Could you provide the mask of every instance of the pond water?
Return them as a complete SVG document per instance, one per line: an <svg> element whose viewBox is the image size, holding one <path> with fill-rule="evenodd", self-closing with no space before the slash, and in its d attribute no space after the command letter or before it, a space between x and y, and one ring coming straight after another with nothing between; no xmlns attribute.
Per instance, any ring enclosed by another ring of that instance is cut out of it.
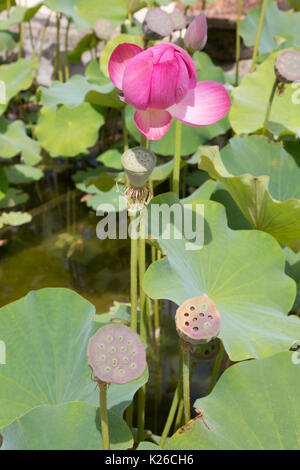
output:
<svg viewBox="0 0 300 470"><path fill-rule="evenodd" d="M6 244L0 247L1 252L0 263L0 280L1 284L0 299L1 306L13 301L27 294L31 290L47 287L66 287L74 290L95 305L98 314L107 312L114 300L129 302L129 266L130 244L128 240L108 240L100 241L96 236L96 226L99 218L80 201L82 195L72 189L63 195L50 196L32 211L36 214L31 223L18 228L2 231L0 238L8 240ZM178 380L178 338L173 320L176 306L168 302L161 302L161 328L160 349L150 342L148 350L150 361L150 380L147 386L147 402L146 427L159 434L162 430ZM193 375L191 387L192 400L200 397L208 393L212 364L212 360L198 363ZM33 188L31 199L36 200L37 196Z"/></svg>

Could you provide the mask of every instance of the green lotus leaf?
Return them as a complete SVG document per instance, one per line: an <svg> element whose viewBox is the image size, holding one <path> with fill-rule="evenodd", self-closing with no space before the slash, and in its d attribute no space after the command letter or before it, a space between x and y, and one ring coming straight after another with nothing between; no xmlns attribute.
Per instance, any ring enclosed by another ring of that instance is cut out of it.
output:
<svg viewBox="0 0 300 470"><path fill-rule="evenodd" d="M75 63L80 62L82 56L84 52L91 50L95 48L97 44L95 34L93 33L88 33L83 37L81 38L73 50L68 52L67 55L70 62Z"/></svg>
<svg viewBox="0 0 300 470"><path fill-rule="evenodd" d="M300 13L295 13L292 11L281 11L273 0L268 0L267 3L266 13L259 45L259 52L262 53L271 51L276 48L276 37L287 37L292 41L292 45L296 46L299 45ZM252 9L247 15L245 19L241 22L240 33L244 41L247 46L254 46L260 17L261 7Z"/></svg>
<svg viewBox="0 0 300 470"><path fill-rule="evenodd" d="M0 30L5 30L18 23L30 21L32 18L42 6L42 3L30 8L19 6L17 6L11 9L9 17L6 19L1 19L0 22Z"/></svg>
<svg viewBox="0 0 300 470"><path fill-rule="evenodd" d="M300 186L299 182L300 170L293 158L284 149L282 143L269 142L264 136L253 136L246 138L232 138L230 144L223 149L220 156L218 147L213 147L203 152L199 162L199 167L209 173L211 177L218 180L225 186L240 209L254 228L268 232L280 242L290 247L295 251L300 251Z"/></svg>
<svg viewBox="0 0 300 470"><path fill-rule="evenodd" d="M106 45L101 53L100 60L100 68L105 77L109 77L108 68L108 64L112 53L115 48L119 45L125 43L130 43L138 45L142 48L143 46L142 38L139 36L130 35L126 34L122 34L108 41Z"/></svg>
<svg viewBox="0 0 300 470"><path fill-rule="evenodd" d="M17 95L21 90L25 90L31 86L33 79L33 70L37 68L39 62L36 60L19 59L18 61L13 63L0 66L0 74L1 80L5 83L6 93L6 104L0 104L0 114L2 114L6 109L10 99Z"/></svg>
<svg viewBox="0 0 300 470"><path fill-rule="evenodd" d="M44 0L43 3L51 10L57 12L62 13L66 16L72 18L75 24L78 29L88 29L92 26L79 14L78 9L79 0ZM89 6L86 7L89 8Z"/></svg>
<svg viewBox="0 0 300 470"><path fill-rule="evenodd" d="M0 118L0 154L1 158L9 159L21 153L22 160L28 165L36 165L41 159L40 153L41 149L40 144L27 136L24 122L19 120L11 122L1 117Z"/></svg>
<svg viewBox="0 0 300 470"><path fill-rule="evenodd" d="M285 246L284 251L286 258L286 272L289 276L293 278L297 284L297 296L294 305L292 309L295 312L300 313L300 252L296 254L292 250Z"/></svg>
<svg viewBox="0 0 300 470"><path fill-rule="evenodd" d="M102 439L100 429L100 422L99 409L95 406L82 402L78 402L67 403L56 405L46 405L38 407L29 412L6 427L3 431L3 441L2 450L102 450ZM132 447L133 443L131 432L121 416L109 409L108 414L110 437L111 450L122 449L126 449Z"/></svg>
<svg viewBox="0 0 300 470"><path fill-rule="evenodd" d="M22 190L14 188L8 188L4 198L0 200L0 209L11 208L13 208L21 204L23 204L27 202L29 198L28 194L23 192Z"/></svg>
<svg viewBox="0 0 300 470"><path fill-rule="evenodd" d="M225 76L224 72L221 67L215 66L209 56L205 52L196 51L193 55L193 60L195 64L197 72L197 81L205 81L209 80L212 81L216 81L222 84L226 83L225 82Z"/></svg>
<svg viewBox="0 0 300 470"><path fill-rule="evenodd" d="M92 320L95 314L95 307L73 291L61 288L57 289L49 288L31 292L23 298L0 309L1 339L6 345L6 366L0 368L0 429L37 407L45 405L56 405L76 401L82 401L98 406L99 397L94 383L91 379L91 371L87 364L86 353L88 340L98 327ZM130 383L122 385L112 384L108 392L108 408L121 416L124 410L132 400L134 393L148 380L148 370L140 378ZM23 348L16 348L16 344L22 344Z"/></svg>
<svg viewBox="0 0 300 470"><path fill-rule="evenodd" d="M14 165L7 167L5 167L5 171L9 182L13 184L22 184L40 180L44 175L43 171L37 168L26 165L20 164L16 164L18 165Z"/></svg>
<svg viewBox="0 0 300 470"><path fill-rule="evenodd" d="M275 79L274 65L278 51L269 57L266 61L257 68L256 72L246 75L242 80L240 85L232 91L233 103L229 115L230 122L233 129L237 134L254 132L262 128L264 123L267 107L271 92ZM298 90L293 84L285 86L284 92L280 94L276 92L271 111L268 128L277 135L284 131L290 131L300 136L300 124L299 115L300 105L297 105L297 94ZM295 49L300 51L300 48Z"/></svg>
<svg viewBox="0 0 300 470"><path fill-rule="evenodd" d="M0 217L0 223L1 227L5 225L15 226L19 226L28 223L32 220L32 216L28 213L24 212L14 212L12 211L8 213L3 212Z"/></svg>
<svg viewBox="0 0 300 470"><path fill-rule="evenodd" d="M73 75L68 82L62 83L58 81L54 81L50 88L40 87L42 104L50 110L55 113L58 105L62 104L72 108L82 105L85 100L87 95L92 91L101 94L109 94L114 90L114 86L110 81L102 86L97 86L99 85L89 83L87 79L80 75Z"/></svg>
<svg viewBox="0 0 300 470"><path fill-rule="evenodd" d="M0 0L0 12L4 11L2 10L7 10L7 0ZM11 7L12 7L16 5L15 0L11 0Z"/></svg>
<svg viewBox="0 0 300 470"><path fill-rule="evenodd" d="M145 292L152 298L169 299L180 305L189 298L206 295L214 301L221 315L221 329L220 336L231 360L238 361L250 358L265 357L277 352L289 349L295 338L300 336L300 318L287 316L294 302L296 291L295 282L284 273L284 255L279 245L270 235L260 231L234 231L228 228L224 207L213 201L196 201L193 205L196 218L196 204L203 204L204 214L204 248L199 248L201 240L187 244L188 240L182 236L181 240L175 232L170 230L170 236L154 232L150 222L150 233L157 239L162 250L166 255L165 259L153 263L147 270L144 281ZM155 197L149 205L150 213L154 204L165 204L166 208L175 204L178 211L180 202L172 193ZM180 231L177 219L173 217L170 223L171 228L175 226ZM202 228L198 227L197 232L200 235ZM170 222L165 215L165 223ZM197 217L201 222L201 214Z"/></svg>
<svg viewBox="0 0 300 470"><path fill-rule="evenodd" d="M145 441L143 442L142 442L138 445L137 450L150 451L161 451L161 449L158 445L151 442Z"/></svg>
<svg viewBox="0 0 300 470"><path fill-rule="evenodd" d="M195 127L182 124L182 131L181 154L182 156L186 156L196 151L197 148L206 141L210 140L218 135L226 133L230 126L228 118L227 116L218 122L209 126L201 127ZM151 150L155 153L167 156L168 155L174 155L175 146L175 120L173 120L169 130L165 136L158 141L151 142ZM140 142L140 134L134 123L134 118L135 108L130 105L126 105L125 110L125 120L127 129L137 142Z"/></svg>
<svg viewBox="0 0 300 470"><path fill-rule="evenodd" d="M121 161L121 158L122 154L119 150L115 149L109 149L96 158L97 161L102 163L108 168L119 170L122 170L123 168Z"/></svg>
<svg viewBox="0 0 300 470"><path fill-rule="evenodd" d="M300 0L288 0L288 2L292 8L296 11L300 11Z"/></svg>
<svg viewBox="0 0 300 470"><path fill-rule="evenodd" d="M103 191L99 190L96 186L90 185L87 189L88 193L92 194L87 200L87 206L91 208L96 211L102 207L99 206L110 205L111 207L111 211L116 211L117 212L126 210L127 206L126 200L121 194L119 189L115 185L108 191Z"/></svg>
<svg viewBox="0 0 300 470"><path fill-rule="evenodd" d="M102 91L98 90L90 90L86 97L86 101L102 106L120 108L124 107L124 103L119 99L119 92L114 86L111 81L109 77L105 76L100 68L99 61L97 60L92 60L88 65L86 69L85 74L90 84L98 85Z"/></svg>
<svg viewBox="0 0 300 470"><path fill-rule="evenodd" d="M205 200L209 200L216 188L217 184L216 182L210 179L208 179L200 186L190 195L182 199L181 198L181 203L185 204L189 204L193 202L194 201Z"/></svg>
<svg viewBox="0 0 300 470"><path fill-rule="evenodd" d="M0 31L0 51L11 51L16 47L17 43L15 39L15 35L9 31Z"/></svg>
<svg viewBox="0 0 300 470"><path fill-rule="evenodd" d="M76 0L77 6L76 10L79 16L86 22L93 27L96 21L100 18L105 18L111 21L114 25L118 26L124 22L127 18L127 13L126 4L125 0L111 0L107 3L102 1L98 2L90 2L90 0Z"/></svg>
<svg viewBox="0 0 300 470"><path fill-rule="evenodd" d="M216 450L300 450L299 418L300 410L299 390L300 384L299 363L298 353L283 352L266 359L244 362L233 366L226 370L209 396L196 400L194 407L203 413L203 417L190 421L187 427L176 432L168 441L166 445L167 450L187 449Z"/></svg>
<svg viewBox="0 0 300 470"><path fill-rule="evenodd" d="M98 138L98 133L99 129L104 123L104 119L102 114L94 109L89 103L83 103L82 105L72 108L65 106L60 107L55 114L46 108L42 108L36 128L36 136L43 147L54 157L59 156L70 157L75 156L84 151L95 144Z"/></svg>

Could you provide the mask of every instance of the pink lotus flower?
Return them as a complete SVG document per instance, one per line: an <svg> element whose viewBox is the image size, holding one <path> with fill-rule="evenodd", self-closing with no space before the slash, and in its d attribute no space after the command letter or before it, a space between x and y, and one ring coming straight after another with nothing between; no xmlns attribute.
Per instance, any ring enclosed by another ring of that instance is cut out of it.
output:
<svg viewBox="0 0 300 470"><path fill-rule="evenodd" d="M184 42L187 49L192 51L201 50L205 47L207 40L207 23L206 16L203 10L199 15L197 15L187 29L184 38Z"/></svg>
<svg viewBox="0 0 300 470"><path fill-rule="evenodd" d="M196 68L193 61L187 52L174 44L166 43L159 44L144 51L136 45L126 43L116 47L111 56L109 63L109 75L115 86L123 92L123 100L138 109L134 117L137 128L148 140L157 140L164 136L170 127L173 117L186 124L194 126L205 126L215 123L225 116L231 105L228 93L222 85L216 82L210 81L197 82Z"/></svg>

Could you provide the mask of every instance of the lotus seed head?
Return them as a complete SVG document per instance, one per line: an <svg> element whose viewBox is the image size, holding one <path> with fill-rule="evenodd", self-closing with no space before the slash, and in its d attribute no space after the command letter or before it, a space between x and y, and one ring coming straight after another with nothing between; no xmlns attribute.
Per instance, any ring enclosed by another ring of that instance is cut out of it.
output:
<svg viewBox="0 0 300 470"><path fill-rule="evenodd" d="M276 56L275 67L274 66L276 76L279 82L289 84L300 80L300 52L295 50L287 50L280 53Z"/></svg>
<svg viewBox="0 0 300 470"><path fill-rule="evenodd" d="M146 356L145 349L139 337L128 327L120 323L111 323L100 328L89 340L87 355L88 362L92 369L94 374L101 382L108 383L127 383L136 379L142 375L146 368ZM134 362L130 361L129 358L135 356Z"/></svg>
<svg viewBox="0 0 300 470"><path fill-rule="evenodd" d="M185 342L195 345L209 342L219 334L221 325L221 317L214 302L210 298L202 296L189 299L186 301L177 309L175 318L176 328L179 335Z"/></svg>

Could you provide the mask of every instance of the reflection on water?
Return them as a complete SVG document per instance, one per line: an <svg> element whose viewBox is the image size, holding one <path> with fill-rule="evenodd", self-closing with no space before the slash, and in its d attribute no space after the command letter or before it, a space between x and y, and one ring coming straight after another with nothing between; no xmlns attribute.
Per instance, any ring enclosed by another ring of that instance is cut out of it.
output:
<svg viewBox="0 0 300 470"><path fill-rule="evenodd" d="M0 280L1 284L0 297L0 305L2 306L25 295L31 290L47 287L66 287L74 290L94 304L98 313L107 312L114 300L129 302L129 256L130 244L128 240L98 240L96 236L96 227L98 219L93 211L89 211L79 200L80 196L75 197L71 205L67 197L60 197L60 205L41 205L31 224L2 232L0 238L8 240L7 244L0 248ZM147 402L146 427L157 433L161 433L178 380L178 337L175 329L174 316L176 307L165 301L162 305L163 314L161 321L161 346L158 352L153 343L149 345L148 352L150 368L150 378L147 388ZM192 401L208 393L212 361L206 361L198 364L195 369L192 380L191 393Z"/></svg>

